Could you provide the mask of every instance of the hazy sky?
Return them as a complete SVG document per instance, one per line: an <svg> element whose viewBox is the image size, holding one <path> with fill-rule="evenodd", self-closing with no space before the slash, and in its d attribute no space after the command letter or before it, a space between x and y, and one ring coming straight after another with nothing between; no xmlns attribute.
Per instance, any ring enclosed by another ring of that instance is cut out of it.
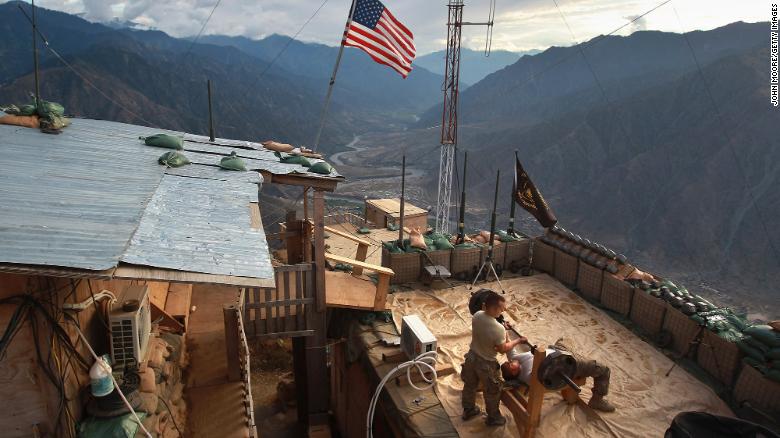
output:
<svg viewBox="0 0 780 438"><path fill-rule="evenodd" d="M132 21L157 28L177 37L196 35L217 0L37 0L36 4L47 8L82 14L84 18L94 21L105 21L115 18ZM203 33L212 34L241 35L258 39L274 33L293 35L324 0L223 0ZM497 10L493 40L493 49L523 50L573 44L573 39L552 0L496 0ZM771 0L673 0L620 32L624 35L640 29L679 32L683 30L710 29L739 20L752 22L769 20ZM557 0L578 43L609 32L657 5L664 0ZM446 0L384 0L385 5L414 32L418 53L425 53L441 49L445 44ZM300 35L300 40L338 44L351 0L330 0ZM489 0L465 0L464 21L485 21L488 13ZM477 49L484 47L485 31L482 27L465 27L463 37L465 46Z"/></svg>

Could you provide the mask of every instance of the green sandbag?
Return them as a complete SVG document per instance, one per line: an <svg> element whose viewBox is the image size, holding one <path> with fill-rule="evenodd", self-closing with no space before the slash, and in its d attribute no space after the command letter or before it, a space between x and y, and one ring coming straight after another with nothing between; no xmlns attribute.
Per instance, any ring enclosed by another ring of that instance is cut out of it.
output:
<svg viewBox="0 0 780 438"><path fill-rule="evenodd" d="M224 169L228 170L237 171L246 171L247 169L244 162L241 158L237 156L234 150L229 156L223 157L220 161L219 166Z"/></svg>
<svg viewBox="0 0 780 438"><path fill-rule="evenodd" d="M477 248L478 246L472 243L459 243L461 244L454 245L454 249L466 249Z"/></svg>
<svg viewBox="0 0 780 438"><path fill-rule="evenodd" d="M749 357L754 359L762 363L765 361L763 353L759 350L755 348L748 343L744 340L737 341L736 344L740 350L744 353Z"/></svg>
<svg viewBox="0 0 780 438"><path fill-rule="evenodd" d="M334 270L346 272L352 272L354 267L350 264L342 263L338 263L334 266Z"/></svg>
<svg viewBox="0 0 780 438"><path fill-rule="evenodd" d="M438 237L435 241L434 239L434 244L438 250L446 250L453 249L454 247L446 237L442 236Z"/></svg>
<svg viewBox="0 0 780 438"><path fill-rule="evenodd" d="M752 337L773 348L780 347L780 332L775 331L768 325L755 325L745 329L744 332Z"/></svg>
<svg viewBox="0 0 780 438"><path fill-rule="evenodd" d="M776 382L780 382L780 369L772 369L765 374L765 377Z"/></svg>
<svg viewBox="0 0 780 438"><path fill-rule="evenodd" d="M766 357L776 361L780 361L780 348L775 348L770 350L766 353Z"/></svg>
<svg viewBox="0 0 780 438"><path fill-rule="evenodd" d="M745 336L745 342L757 350L759 350L763 355L767 355L770 351L770 347L758 340L749 336Z"/></svg>
<svg viewBox="0 0 780 438"><path fill-rule="evenodd" d="M382 242L383 247L387 249L390 253L403 253L403 249L399 248L396 241L391 241L387 242Z"/></svg>
<svg viewBox="0 0 780 438"><path fill-rule="evenodd" d="M145 144L150 146L161 147L170 149L181 150L183 149L183 140L181 137L165 134L157 134L147 137L139 137L139 139L144 140Z"/></svg>
<svg viewBox="0 0 780 438"><path fill-rule="evenodd" d="M372 231L368 228L366 227L362 227L357 230L357 232L360 234L370 234L371 232Z"/></svg>
<svg viewBox="0 0 780 438"><path fill-rule="evenodd" d="M309 167L309 171L315 173L327 175L331 173L332 169L331 165L326 162L322 161L314 164Z"/></svg>
<svg viewBox="0 0 780 438"><path fill-rule="evenodd" d="M31 104L26 104L28 105L22 105L19 109L18 115L25 116L30 116L36 113L36 109L35 105Z"/></svg>
<svg viewBox="0 0 780 438"><path fill-rule="evenodd" d="M426 246L429 250L435 250L434 245L434 240L427 236L423 236L423 239Z"/></svg>
<svg viewBox="0 0 780 438"><path fill-rule="evenodd" d="M388 223L387 227L387 230L392 231L397 231L399 230L399 226L396 224L392 223Z"/></svg>
<svg viewBox="0 0 780 438"><path fill-rule="evenodd" d="M300 165L304 167L310 167L311 165L310 161L306 158L302 156L298 155L289 155L281 158L280 161L281 163L292 164L296 164Z"/></svg>
<svg viewBox="0 0 780 438"><path fill-rule="evenodd" d="M40 105L37 112L39 116L44 117L64 117L64 107L58 103L41 100Z"/></svg>
<svg viewBox="0 0 780 438"><path fill-rule="evenodd" d="M165 153L158 158L158 163L166 166L175 168L183 166L192 163L184 155L176 151L170 151Z"/></svg>

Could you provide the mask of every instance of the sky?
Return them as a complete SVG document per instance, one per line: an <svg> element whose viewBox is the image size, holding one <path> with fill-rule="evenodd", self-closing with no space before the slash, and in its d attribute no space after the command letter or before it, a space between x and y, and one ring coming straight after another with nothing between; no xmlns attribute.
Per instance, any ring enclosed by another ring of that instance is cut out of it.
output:
<svg viewBox="0 0 780 438"><path fill-rule="evenodd" d="M551 46L567 46L610 32L660 4L664 0L496 0L496 11L492 48L516 51L547 48ZM218 0L38 0L35 5L80 15L87 20L103 22L118 19L161 30L173 36L184 37L197 35ZM255 39L274 34L293 35L321 4L324 0L222 0L205 29L204 34L240 35ZM670 32L713 29L735 21L757 22L769 20L771 0L673 0L621 30L618 34L626 35L638 30L658 30ZM442 49L446 46L447 0L383 0L384 4L414 32L418 55ZM300 34L299 40L338 45L350 5L350 0L325 0L325 5ZM483 22L487 20L490 0L465 0L464 21ZM463 46L475 49L484 49L486 34L484 27L471 25L463 30Z"/></svg>

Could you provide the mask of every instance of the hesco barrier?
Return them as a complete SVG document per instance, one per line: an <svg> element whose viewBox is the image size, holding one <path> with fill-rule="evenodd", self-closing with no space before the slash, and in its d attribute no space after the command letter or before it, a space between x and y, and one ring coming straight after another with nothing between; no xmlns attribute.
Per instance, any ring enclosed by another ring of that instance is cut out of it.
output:
<svg viewBox="0 0 780 438"><path fill-rule="evenodd" d="M500 266L505 269L505 262L506 244L503 242L497 245L494 245L493 252L493 258L494 264L502 265ZM483 250L482 259L479 264L487 257L488 252L488 248L486 246Z"/></svg>
<svg viewBox="0 0 780 438"><path fill-rule="evenodd" d="M530 239L522 239L524 240L505 242L505 256L503 264L506 270L514 266L518 268L530 265Z"/></svg>
<svg viewBox="0 0 780 438"><path fill-rule="evenodd" d="M634 293L630 313L630 319L644 332L648 335L654 338L660 333L663 325L666 306L665 302L646 293L643 291L639 290Z"/></svg>
<svg viewBox="0 0 780 438"><path fill-rule="evenodd" d="M414 282L419 278L421 270L421 256L418 252L406 253L391 253L386 248L382 248L382 266L388 267L392 269L394 273L390 280L391 284L400 284Z"/></svg>
<svg viewBox="0 0 780 438"><path fill-rule="evenodd" d="M457 277L460 273L465 272L470 276L472 275L472 271L479 268L483 259L482 254L483 248L478 247L476 248L471 248L453 249L451 257L451 270L452 275Z"/></svg>
<svg viewBox="0 0 780 438"><path fill-rule="evenodd" d="M731 387L735 379L738 368L741 362L741 352L734 342L730 342L722 338L710 330L705 330L702 342L698 347L697 356L697 361L700 366L726 386Z"/></svg>
<svg viewBox="0 0 780 438"><path fill-rule="evenodd" d="M421 266L428 266L432 261L434 265L439 265L443 266L449 271L451 267L451 258L452 250L438 250L436 251L429 251L421 255L423 264Z"/></svg>
<svg viewBox="0 0 780 438"><path fill-rule="evenodd" d="M553 272L555 261L555 250L553 247L542 242L538 238L533 240L532 249L532 269L550 274L554 273Z"/></svg>
<svg viewBox="0 0 780 438"><path fill-rule="evenodd" d="M605 274L603 269L587 264L581 260L579 262L579 271L577 281L577 288L583 296L592 301L600 302L602 294L602 287L603 278Z"/></svg>
<svg viewBox="0 0 780 438"><path fill-rule="evenodd" d="M603 283L601 295L601 303L607 308L624 316L629 316L631 309L633 300L633 296L635 292L631 284L618 278L613 275L608 273L604 273Z"/></svg>
<svg viewBox="0 0 780 438"><path fill-rule="evenodd" d="M780 412L780 383L771 380L763 376L760 371L745 363L742 368L734 388L734 396L737 403L749 402L752 406L761 410L768 411Z"/></svg>
<svg viewBox="0 0 780 438"><path fill-rule="evenodd" d="M579 259L560 250L556 249L554 259L554 274L555 278L565 285L571 288L575 287L577 283L577 276L579 263Z"/></svg>
<svg viewBox="0 0 780 438"><path fill-rule="evenodd" d="M698 335L701 328L696 322L680 311L667 303L666 315L664 319L663 329L672 335L672 349L676 352L684 356L688 356L693 353L694 349L691 345L694 340Z"/></svg>

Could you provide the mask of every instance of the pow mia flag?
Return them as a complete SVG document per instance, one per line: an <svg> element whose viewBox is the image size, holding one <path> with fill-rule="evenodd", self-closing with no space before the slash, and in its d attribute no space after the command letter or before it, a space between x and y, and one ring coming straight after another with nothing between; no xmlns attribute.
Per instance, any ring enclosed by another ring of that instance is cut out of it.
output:
<svg viewBox="0 0 780 438"><path fill-rule="evenodd" d="M543 227L547 228L551 227L557 223L557 219L549 207L541 194L533 183L528 175L523 168L516 156L515 183L514 185L515 189L514 197L516 202L536 218Z"/></svg>

